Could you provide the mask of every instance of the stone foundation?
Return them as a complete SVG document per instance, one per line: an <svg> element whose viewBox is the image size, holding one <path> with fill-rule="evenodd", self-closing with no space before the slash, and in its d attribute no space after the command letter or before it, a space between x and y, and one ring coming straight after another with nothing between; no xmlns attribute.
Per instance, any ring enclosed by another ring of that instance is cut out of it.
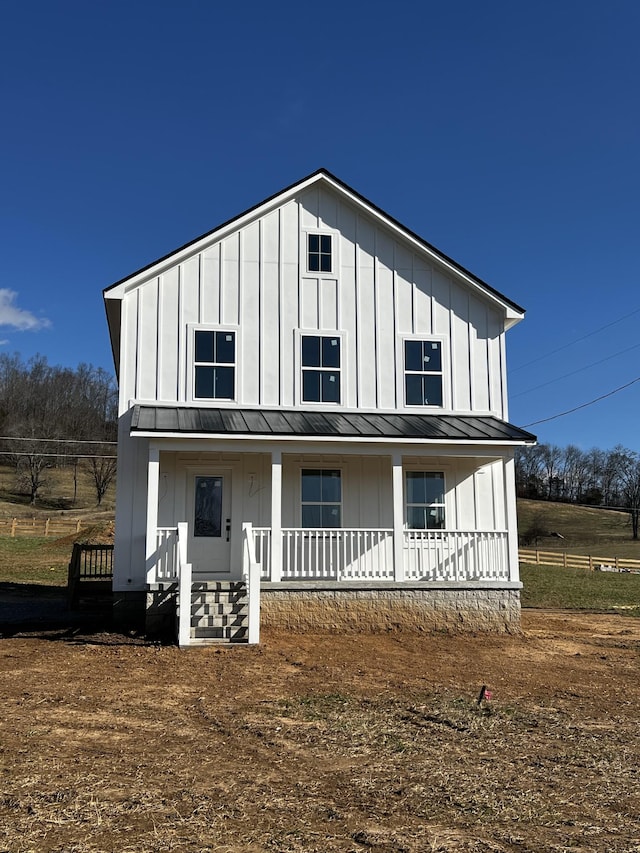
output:
<svg viewBox="0 0 640 853"><path fill-rule="evenodd" d="M261 627L286 629L295 633L311 632L332 633L369 633L399 631L430 632L428 631L514 633L520 631L520 583L503 586L463 587L451 584L372 588L360 588L330 585L265 584L261 591Z"/></svg>

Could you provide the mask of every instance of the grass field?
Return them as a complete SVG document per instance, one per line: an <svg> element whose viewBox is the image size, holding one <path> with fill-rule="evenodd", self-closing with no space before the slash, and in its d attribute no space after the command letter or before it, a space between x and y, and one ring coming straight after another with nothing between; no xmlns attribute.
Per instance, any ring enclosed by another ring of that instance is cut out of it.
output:
<svg viewBox="0 0 640 853"><path fill-rule="evenodd" d="M522 601L524 607L557 608L611 612L640 616L640 575L591 572L584 570L522 564L521 575L524 585ZM623 513L545 502L519 500L518 505L519 527L522 532L535 522L550 531L561 533L563 540L556 537L542 539L538 547L547 550L566 550L571 553L640 558L640 543L632 540L627 516ZM67 569L73 542L77 538L86 540L100 533L113 520L113 513L109 506L96 508L94 498L86 481L78 493L78 511L65 513L86 518L87 526L78 537L71 535L56 539L0 537L0 583L32 583L63 587L67 580ZM55 472L58 482L50 481L58 492L50 495L49 506L40 507L39 513L51 514L51 505L62 500L62 494L73 495L73 478L71 469ZM0 467L0 514L17 515L22 505L11 504L11 494L8 486L13 475L10 469Z"/></svg>
<svg viewBox="0 0 640 853"><path fill-rule="evenodd" d="M591 572L587 570L545 566L537 566L521 564L520 571L523 588L521 599L523 607L572 609L599 612L615 612L632 616L640 616L640 575L621 573L609 573Z"/></svg>
<svg viewBox="0 0 640 853"><path fill-rule="evenodd" d="M534 524L551 533L560 534L561 538L554 536L545 536L539 540L538 547L543 550L552 551L565 550L569 553L575 554L640 559L640 540L633 542L628 514L624 512L574 506L562 503L518 499L518 525L521 536Z"/></svg>

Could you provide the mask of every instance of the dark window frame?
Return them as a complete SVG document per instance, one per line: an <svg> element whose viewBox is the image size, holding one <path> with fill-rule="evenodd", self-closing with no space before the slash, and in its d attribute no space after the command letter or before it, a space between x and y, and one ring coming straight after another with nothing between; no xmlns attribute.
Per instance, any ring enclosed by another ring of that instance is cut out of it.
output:
<svg viewBox="0 0 640 853"><path fill-rule="evenodd" d="M433 337L428 338L405 338L403 342L403 383L405 406L410 407L420 407L431 406L437 408L444 408L444 375L443 340ZM429 367L429 360L435 354L434 366Z"/></svg>
<svg viewBox="0 0 640 853"><path fill-rule="evenodd" d="M237 367L237 333L235 329L213 328L195 328L193 336L193 382L192 395L194 400L221 400L234 401L236 397ZM212 393L202 393L205 388ZM221 389L220 393L216 392L218 385Z"/></svg>
<svg viewBox="0 0 640 853"><path fill-rule="evenodd" d="M342 400L342 338L340 334L306 333L300 332L300 351L301 379L300 398L303 403L340 405Z"/></svg>
<svg viewBox="0 0 640 853"><path fill-rule="evenodd" d="M307 233L306 249L307 271L311 273L326 274L333 274L334 270L334 245L333 234L316 231Z"/></svg>

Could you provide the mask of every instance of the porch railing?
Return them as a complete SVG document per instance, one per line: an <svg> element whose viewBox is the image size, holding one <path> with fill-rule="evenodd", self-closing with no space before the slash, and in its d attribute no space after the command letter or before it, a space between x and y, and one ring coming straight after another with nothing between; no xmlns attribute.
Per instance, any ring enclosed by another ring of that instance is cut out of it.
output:
<svg viewBox="0 0 640 853"><path fill-rule="evenodd" d="M178 545L179 541L178 534L178 527L163 527L156 530L156 563L155 582L160 582L170 580L175 580L178 576L178 570L179 558Z"/></svg>
<svg viewBox="0 0 640 853"><path fill-rule="evenodd" d="M271 528L261 527L252 527L256 563L260 563L261 569L261 578L268 581L271 577Z"/></svg>
<svg viewBox="0 0 640 853"><path fill-rule="evenodd" d="M295 528L282 530L282 579L319 580L393 580L393 531L386 529L308 529Z"/></svg>
<svg viewBox="0 0 640 853"><path fill-rule="evenodd" d="M282 580L394 581L394 560L393 533L392 529L319 529L285 528L281 530L282 542ZM455 582L481 580L509 580L508 535L506 531L476 531L404 530L402 546L404 580ZM180 541L178 527L157 529L157 549L156 582L177 580L180 574ZM272 575L272 532L270 528L252 527L250 536L245 535L243 548L250 548L251 561L259 565L261 580L270 580ZM185 528L182 545L187 545ZM249 552L242 559L249 559ZM186 564L186 552L182 559Z"/></svg>
<svg viewBox="0 0 640 853"><path fill-rule="evenodd" d="M409 580L442 581L509 580L508 544L507 531L473 531L411 530L404 532L405 578Z"/></svg>

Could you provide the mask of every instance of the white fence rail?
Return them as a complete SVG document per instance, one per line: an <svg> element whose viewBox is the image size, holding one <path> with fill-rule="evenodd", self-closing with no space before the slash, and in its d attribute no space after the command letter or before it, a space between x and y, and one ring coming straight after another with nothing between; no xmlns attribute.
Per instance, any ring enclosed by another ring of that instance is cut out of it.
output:
<svg viewBox="0 0 640 853"><path fill-rule="evenodd" d="M405 576L406 580L440 581L509 580L508 540L506 531L468 532L464 531L412 530L404 532Z"/></svg>

